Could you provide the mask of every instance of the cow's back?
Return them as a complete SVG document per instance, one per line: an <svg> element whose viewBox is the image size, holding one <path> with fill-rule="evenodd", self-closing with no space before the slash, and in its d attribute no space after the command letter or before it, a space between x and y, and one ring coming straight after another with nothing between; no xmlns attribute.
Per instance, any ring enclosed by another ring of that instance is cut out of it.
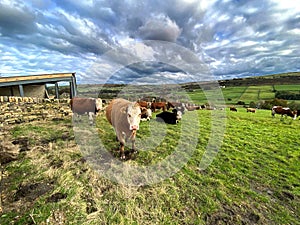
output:
<svg viewBox="0 0 300 225"><path fill-rule="evenodd" d="M128 124L126 116L126 110L130 102L124 99L114 99L112 106L111 115L111 123L116 129L119 128L123 128L126 126L127 129L128 125Z"/></svg>
<svg viewBox="0 0 300 225"><path fill-rule="evenodd" d="M106 109L106 116L108 120L112 125L115 129L117 129L125 124L126 124L127 120L126 119L126 114L122 112L124 112L124 111L130 103L130 102L124 99L117 98L119 99L113 99L109 105Z"/></svg>
<svg viewBox="0 0 300 225"><path fill-rule="evenodd" d="M110 124L112 124L112 119L111 115L113 103L114 100L112 100L108 106L106 108L106 117Z"/></svg>
<svg viewBox="0 0 300 225"><path fill-rule="evenodd" d="M96 109L95 103L95 99L87 98L82 98L74 97L76 98L72 98L70 104L71 104L71 108L73 112L73 113L82 114L90 112L95 113Z"/></svg>

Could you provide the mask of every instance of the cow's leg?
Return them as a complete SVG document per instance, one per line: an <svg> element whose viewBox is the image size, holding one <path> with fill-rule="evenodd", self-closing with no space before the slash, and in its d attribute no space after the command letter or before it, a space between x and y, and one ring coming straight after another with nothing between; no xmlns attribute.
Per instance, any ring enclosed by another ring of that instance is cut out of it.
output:
<svg viewBox="0 0 300 225"><path fill-rule="evenodd" d="M124 143L120 142L120 158L123 160L125 160L124 145Z"/></svg>
<svg viewBox="0 0 300 225"><path fill-rule="evenodd" d="M89 112L88 114L90 125L93 125L94 124L95 114L93 112Z"/></svg>
<svg viewBox="0 0 300 225"><path fill-rule="evenodd" d="M272 112L271 111L272 114L273 119L275 116L275 111L273 109Z"/></svg>
<svg viewBox="0 0 300 225"><path fill-rule="evenodd" d="M132 140L132 150L131 148L132 153L137 153L135 142L135 140Z"/></svg>
<svg viewBox="0 0 300 225"><path fill-rule="evenodd" d="M131 150L133 153L137 153L135 142L136 132L137 131L133 131L131 139L132 143L132 149Z"/></svg>
<svg viewBox="0 0 300 225"><path fill-rule="evenodd" d="M120 143L120 158L123 160L125 160L126 156L125 158L125 150L124 152L125 145L125 133L123 132L117 134L118 138L118 139Z"/></svg>

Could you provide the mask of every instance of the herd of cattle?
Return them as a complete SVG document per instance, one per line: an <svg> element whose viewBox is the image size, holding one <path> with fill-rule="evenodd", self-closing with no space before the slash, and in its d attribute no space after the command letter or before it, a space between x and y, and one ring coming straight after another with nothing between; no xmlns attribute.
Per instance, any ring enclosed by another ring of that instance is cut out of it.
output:
<svg viewBox="0 0 300 225"><path fill-rule="evenodd" d="M213 110L217 108L202 105L200 106L175 102L157 102L141 101L131 102L121 98L114 99L105 106L103 106L103 102L99 97L98 99L92 98L82 98L76 97L70 100L71 109L74 115L79 115L88 114L89 118L90 124L94 124L96 114L100 111L105 111L105 114L108 121L114 128L118 141L120 144L120 153L121 159L125 159L124 147L126 141L131 141L132 145L132 152L136 152L135 143L136 132L139 128L140 121L146 121L152 119L152 113L161 110L156 116L156 120L159 122L164 122L170 124L177 124L182 118L182 116L186 111L190 111L204 109ZM278 106L274 106L271 111L273 117L277 114L289 116L295 119L300 115L300 110L292 111L290 108ZM255 113L257 109L253 108L246 108L247 112ZM237 112L237 108L231 106L229 110Z"/></svg>

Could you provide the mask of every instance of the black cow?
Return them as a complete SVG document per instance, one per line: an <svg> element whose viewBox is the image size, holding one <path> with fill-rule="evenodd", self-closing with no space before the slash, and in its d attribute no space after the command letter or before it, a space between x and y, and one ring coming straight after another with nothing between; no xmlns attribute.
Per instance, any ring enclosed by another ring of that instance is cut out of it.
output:
<svg viewBox="0 0 300 225"><path fill-rule="evenodd" d="M161 113L156 115L156 120L159 122L164 122L170 124L177 124L179 119L180 119L180 115L178 115L178 113L176 109L173 109L172 112L165 111Z"/></svg>

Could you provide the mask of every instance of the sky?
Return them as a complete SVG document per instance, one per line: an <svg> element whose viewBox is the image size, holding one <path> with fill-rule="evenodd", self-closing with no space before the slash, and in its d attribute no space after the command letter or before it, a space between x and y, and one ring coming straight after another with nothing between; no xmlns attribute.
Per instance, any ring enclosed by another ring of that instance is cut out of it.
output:
<svg viewBox="0 0 300 225"><path fill-rule="evenodd" d="M141 83L150 84L195 82L213 79L217 80L300 71L300 0L143 0L86 0L82 1L72 0L0 0L0 77L8 76L29 75L49 73L76 72L77 83Z"/></svg>

